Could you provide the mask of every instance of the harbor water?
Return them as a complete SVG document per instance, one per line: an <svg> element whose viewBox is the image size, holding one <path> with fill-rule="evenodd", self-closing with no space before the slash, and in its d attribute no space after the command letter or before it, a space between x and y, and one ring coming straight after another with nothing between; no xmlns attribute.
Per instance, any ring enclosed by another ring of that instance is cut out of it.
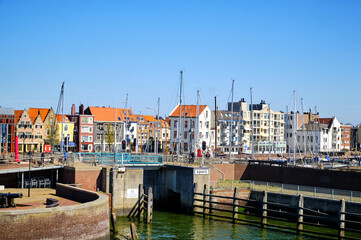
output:
<svg viewBox="0 0 361 240"><path fill-rule="evenodd" d="M155 211L153 215L153 222L149 224L135 218L131 219L124 217L117 218L117 228L118 234L112 239L125 239L124 237L130 235L130 228L129 226L131 222L135 223L136 228L139 239L151 239L155 240L166 239L210 239L214 240L223 239L265 239L293 239L297 240L304 239L312 239L307 237L300 237L294 234L270 229L262 229L259 227L240 224L233 224L229 222L209 219L203 219L203 217L172 213L167 212Z"/></svg>

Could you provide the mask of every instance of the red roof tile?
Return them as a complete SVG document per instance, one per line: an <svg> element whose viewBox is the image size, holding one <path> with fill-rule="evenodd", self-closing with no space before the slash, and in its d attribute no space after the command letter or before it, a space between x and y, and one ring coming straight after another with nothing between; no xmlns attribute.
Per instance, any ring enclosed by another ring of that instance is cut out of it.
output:
<svg viewBox="0 0 361 240"><path fill-rule="evenodd" d="M185 117L196 117L197 113L197 105L182 105L181 111L181 115ZM170 117L179 117L179 115L180 109L179 104L174 111L170 114ZM207 106L208 105L199 105L199 116Z"/></svg>
<svg viewBox="0 0 361 240"><path fill-rule="evenodd" d="M94 121L103 122L114 122L115 118L115 108L97 107L88 107L91 113L94 117ZM127 109L130 113L130 115L128 112L129 121L134 122L132 121L137 121L134 115L133 114L131 109L128 109L117 108L116 119L117 122L120 121L124 122L127 115L125 113Z"/></svg>
<svg viewBox="0 0 361 240"><path fill-rule="evenodd" d="M29 115L33 122L39 114L40 111L40 116L42 121L44 122L45 119L50 110L51 109L43 108L29 108L28 111Z"/></svg>

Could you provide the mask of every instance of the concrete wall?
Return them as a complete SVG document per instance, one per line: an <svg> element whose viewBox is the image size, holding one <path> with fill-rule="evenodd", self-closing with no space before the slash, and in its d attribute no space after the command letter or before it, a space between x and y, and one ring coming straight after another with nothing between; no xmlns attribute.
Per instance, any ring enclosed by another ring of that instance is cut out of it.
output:
<svg viewBox="0 0 361 240"><path fill-rule="evenodd" d="M160 170L144 171L144 185L147 189L150 185L153 189L154 195L154 207L158 209L192 213L193 199L194 183L196 183L197 189L198 192L202 191L204 184L209 185L210 179L209 168L197 168L169 165L165 165ZM208 171L208 173L202 172L204 174L196 174L200 172L196 169Z"/></svg>
<svg viewBox="0 0 361 240"><path fill-rule="evenodd" d="M110 170L110 179L111 177L110 186L110 191L113 195L113 207L115 212L117 216L127 216L131 210L135 205L137 203L139 194L138 190L139 188L139 184L143 184L143 169L126 169L125 172L121 172ZM138 194L135 195L136 191Z"/></svg>
<svg viewBox="0 0 361 240"><path fill-rule="evenodd" d="M4 210L0 211L0 218L3 225L0 229L0 239L68 239L72 240L85 239L109 239L110 235L109 222L109 201L108 196L104 195L99 195L96 193L68 186L58 185L60 195L73 196L73 200L79 199L79 195L82 202L89 198L90 202L67 206L63 206L52 208L41 208L22 210Z"/></svg>
<svg viewBox="0 0 361 240"><path fill-rule="evenodd" d="M340 210L341 204L339 200L322 199L320 198L304 197L304 207L307 208L336 216L337 216ZM298 206L298 196L276 193L272 193L268 192L268 202L274 202L289 205L296 207ZM346 202L346 212L350 212L354 213L361 214L361 204L353 202ZM260 191L252 191L250 197L250 198L261 202L264 195L264 193Z"/></svg>
<svg viewBox="0 0 361 240"><path fill-rule="evenodd" d="M311 186L348 190L361 191L361 184L359 184L361 177L361 172L354 172L326 170L292 167L280 167L264 165L250 164L215 164L214 166L221 170L225 175L225 179L244 180L250 180L274 182L288 184ZM211 171L211 181L218 181L223 176L213 168Z"/></svg>

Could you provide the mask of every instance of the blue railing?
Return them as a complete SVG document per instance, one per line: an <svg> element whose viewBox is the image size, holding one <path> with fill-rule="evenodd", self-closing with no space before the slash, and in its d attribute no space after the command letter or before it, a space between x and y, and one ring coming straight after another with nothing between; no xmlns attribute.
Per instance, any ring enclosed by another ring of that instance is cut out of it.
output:
<svg viewBox="0 0 361 240"><path fill-rule="evenodd" d="M124 165L132 166L143 165L141 166L154 165L161 165L164 161L164 157L162 156L139 155L134 155L127 153L117 153L116 156L116 162L115 164L119 164L119 165L123 162ZM114 153L75 153L75 156L77 156L78 160L85 163L91 163L91 164L95 163L99 165L114 165L114 157Z"/></svg>

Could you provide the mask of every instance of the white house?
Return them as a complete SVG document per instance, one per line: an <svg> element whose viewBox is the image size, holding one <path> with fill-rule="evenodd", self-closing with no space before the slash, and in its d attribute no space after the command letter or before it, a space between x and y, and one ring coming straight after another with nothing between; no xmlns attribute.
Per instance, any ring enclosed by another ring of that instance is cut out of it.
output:
<svg viewBox="0 0 361 240"><path fill-rule="evenodd" d="M334 118L320 118L315 121L310 122L301 126L297 131L297 138L296 142L298 151L303 153L310 154L316 154L321 153L330 154L342 151L341 130L341 125L337 118L333 117Z"/></svg>
<svg viewBox="0 0 361 240"><path fill-rule="evenodd" d="M201 149L201 142L206 141L207 151L214 149L214 139L212 142L212 133L211 129L212 113L210 109L207 105L199 105L197 108L197 105L182 105L180 109L179 103L169 115L170 123L170 147L171 151L175 152L184 153L188 153L195 152L194 149ZM197 128L199 129L198 132L198 137L196 136Z"/></svg>

